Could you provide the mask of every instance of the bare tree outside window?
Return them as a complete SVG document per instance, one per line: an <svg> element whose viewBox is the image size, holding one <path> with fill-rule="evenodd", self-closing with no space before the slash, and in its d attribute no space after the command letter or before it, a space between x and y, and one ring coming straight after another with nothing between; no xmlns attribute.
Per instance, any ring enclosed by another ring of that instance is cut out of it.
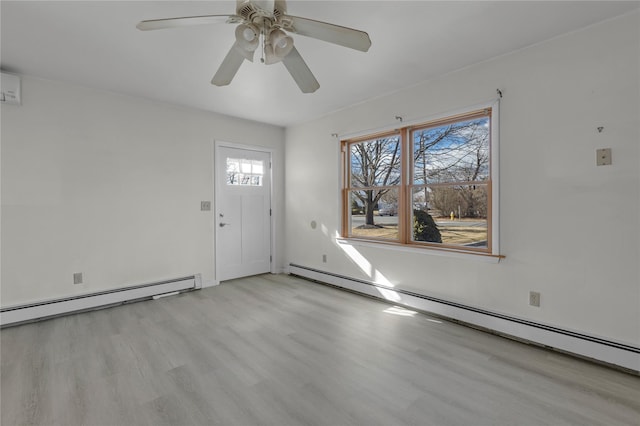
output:
<svg viewBox="0 0 640 426"><path fill-rule="evenodd" d="M486 217L487 211L485 188L474 185L450 185L442 186L434 184L471 183L486 181L489 177L489 119L484 117L476 120L460 122L413 132L414 146L414 185L421 185L424 199L431 201L432 207L444 216L454 212L455 216L472 217Z"/></svg>
<svg viewBox="0 0 640 426"><path fill-rule="evenodd" d="M397 208L397 191L392 191L392 187L396 187L400 182L401 176L400 172L401 152L399 135L356 143L351 146L351 186L355 188L363 188L363 190L354 191L353 195L364 209L366 226L375 226L374 219L374 212L381 200L390 203L395 202Z"/></svg>

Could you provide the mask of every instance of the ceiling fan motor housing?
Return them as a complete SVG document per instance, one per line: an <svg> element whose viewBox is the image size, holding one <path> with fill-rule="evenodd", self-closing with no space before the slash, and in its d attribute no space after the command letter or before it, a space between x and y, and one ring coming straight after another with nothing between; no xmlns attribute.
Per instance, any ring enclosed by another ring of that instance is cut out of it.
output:
<svg viewBox="0 0 640 426"><path fill-rule="evenodd" d="M286 14L286 1L282 0L273 1L247 0L237 0L236 13L237 15L242 17L246 22L252 22L260 25L267 18L271 23L278 22L282 16Z"/></svg>

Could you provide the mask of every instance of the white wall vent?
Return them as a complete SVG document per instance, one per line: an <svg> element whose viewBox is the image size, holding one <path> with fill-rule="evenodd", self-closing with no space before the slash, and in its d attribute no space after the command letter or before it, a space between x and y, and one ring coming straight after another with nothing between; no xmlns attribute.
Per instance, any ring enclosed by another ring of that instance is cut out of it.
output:
<svg viewBox="0 0 640 426"><path fill-rule="evenodd" d="M21 105L20 86L20 77L12 74L0 73L0 88L1 86L0 101L3 103L8 104Z"/></svg>

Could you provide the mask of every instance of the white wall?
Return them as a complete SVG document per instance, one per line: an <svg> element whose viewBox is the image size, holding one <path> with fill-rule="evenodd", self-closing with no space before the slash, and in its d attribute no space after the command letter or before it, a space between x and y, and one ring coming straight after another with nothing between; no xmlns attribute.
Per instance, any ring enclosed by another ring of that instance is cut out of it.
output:
<svg viewBox="0 0 640 426"><path fill-rule="evenodd" d="M201 273L205 283L214 280L213 213L200 211L200 200L213 200L213 140L268 147L274 150L274 209L283 212L283 163L284 129L268 125L35 78L22 77L22 106L2 105L1 116L2 182L2 306L161 280ZM284 240L283 222L278 219L276 239L280 244ZM82 272L86 281L81 285L73 285L73 272ZM281 250L274 255L278 267L283 267Z"/></svg>
<svg viewBox="0 0 640 426"><path fill-rule="evenodd" d="M633 13L523 50L476 65L397 93L386 95L306 124L287 129L286 164L287 262L375 282L381 275L398 288L636 345L640 343L640 15ZM339 143L331 133L350 134L394 124L397 114L407 120L427 117L493 100L497 88L502 89L500 155L501 251L507 258L498 264L430 255L428 251L403 253L377 248L356 247L361 265L337 246L335 236L340 228L339 201ZM605 147L612 148L613 166L595 167L595 149ZM538 308L528 306L529 290L541 291L542 305ZM314 219L320 224L314 231L309 224ZM327 254L328 263L322 263L322 254Z"/></svg>

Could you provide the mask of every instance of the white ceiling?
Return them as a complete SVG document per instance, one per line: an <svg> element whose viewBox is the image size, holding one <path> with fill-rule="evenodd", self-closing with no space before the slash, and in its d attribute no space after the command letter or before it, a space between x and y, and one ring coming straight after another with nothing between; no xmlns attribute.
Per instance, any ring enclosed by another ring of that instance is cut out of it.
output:
<svg viewBox="0 0 640 426"><path fill-rule="evenodd" d="M235 13L235 1L5 1L0 2L1 27L0 67L5 71L62 81L284 126L306 121L363 101L405 88L454 70L531 45L638 8L639 1L295 1L288 1L288 13L367 31L372 41L372 49L364 53L301 36L294 36L296 46L320 83L320 89L312 94L302 94L282 64L266 66L257 61L250 63L245 61L231 85L221 88L210 85L210 80L234 41L234 26L223 24L141 32L134 27L139 20L194 15Z"/></svg>

